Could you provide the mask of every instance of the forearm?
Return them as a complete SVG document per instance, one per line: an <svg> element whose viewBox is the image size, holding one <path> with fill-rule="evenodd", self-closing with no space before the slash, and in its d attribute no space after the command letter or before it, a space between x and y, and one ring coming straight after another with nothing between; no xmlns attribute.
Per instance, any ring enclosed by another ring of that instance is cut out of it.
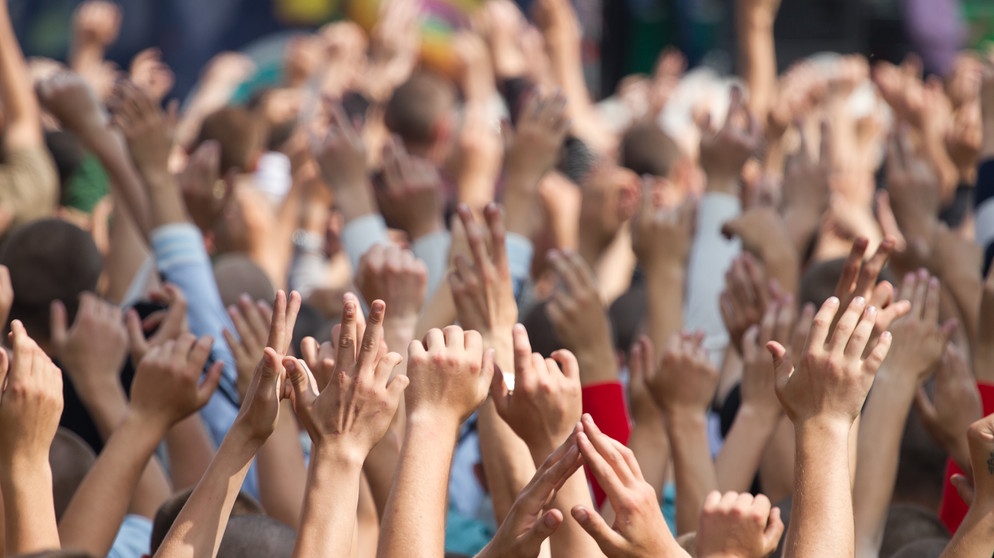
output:
<svg viewBox="0 0 994 558"><path fill-rule="evenodd" d="M338 556L343 557L350 555L357 542L354 538L361 478L362 460L331 447L322 447L318 445L313 453L307 478L307 489L300 520L300 526L293 557Z"/></svg>
<svg viewBox="0 0 994 558"><path fill-rule="evenodd" d="M733 424L715 461L715 466L719 491L748 492L758 471L763 454L776 430L779 414L761 411L743 404L737 413Z"/></svg>
<svg viewBox="0 0 994 558"><path fill-rule="evenodd" d="M419 558L435 558L444 554L444 533L448 487L448 477L455 445L458 424L441 422L433 416L430 420L409 416L395 481L381 525L381 535L377 555L382 558L404 557Z"/></svg>
<svg viewBox="0 0 994 558"><path fill-rule="evenodd" d="M856 555L860 557L874 557L879 554L897 473L900 454L900 447L906 420L915 396L915 385L899 377L889 377L885 370L879 370L863 413L859 431L853 502L855 523Z"/></svg>
<svg viewBox="0 0 994 558"><path fill-rule="evenodd" d="M60 548L60 538L56 523L52 492L52 472L47 459L21 466L3 467L0 471L0 490L3 494L3 503L5 532L4 547L6 556L27 554Z"/></svg>
<svg viewBox="0 0 994 558"><path fill-rule="evenodd" d="M739 57L740 71L749 93L748 104L751 113L761 122L765 122L765 117L773 103L774 91L776 83L776 56L773 29L776 14L770 14L765 8L743 6L748 2L738 2L736 20L739 44Z"/></svg>
<svg viewBox="0 0 994 558"><path fill-rule="evenodd" d="M0 6L0 99L3 107L5 148L9 150L26 147L39 147L44 145L40 119L40 109L31 82L25 61L11 23L7 3L3 2Z"/></svg>
<svg viewBox="0 0 994 558"><path fill-rule="evenodd" d="M280 417L275 431L260 449L256 459L260 502L268 515L295 529L301 519L301 505L306 499L308 473L299 439L299 433L292 405L288 399L281 403ZM320 554L314 553L307 556L332 555L338 554Z"/></svg>
<svg viewBox="0 0 994 558"><path fill-rule="evenodd" d="M194 490L156 553L154 558L192 558L206 556L215 556L223 536L232 507L248 472L252 459L259 447L259 443L248 439L235 426L224 440L202 479Z"/></svg>
<svg viewBox="0 0 994 558"><path fill-rule="evenodd" d="M150 255L146 242L134 219L127 211L120 188L112 188L115 208L110 227L110 249L105 264L105 270L107 278L106 299L118 304L132 302L125 300L133 284L148 261Z"/></svg>
<svg viewBox="0 0 994 558"><path fill-rule="evenodd" d="M796 424L795 487L791 519L787 533L784 554L785 558L803 557L808 558L853 556L854 543L852 503L848 451L849 425L819 424Z"/></svg>
<svg viewBox="0 0 994 558"><path fill-rule="evenodd" d="M994 511L981 511L971 508L969 512L943 553L940 558L986 558L991 551L990 541L994 538Z"/></svg>
<svg viewBox="0 0 994 558"><path fill-rule="evenodd" d="M665 346L671 336L680 332L683 327L684 317L684 290L686 278L686 273L681 265L675 265L645 266L648 303L648 332L654 347L660 348Z"/></svg>
<svg viewBox="0 0 994 558"><path fill-rule="evenodd" d="M215 448L208 435L199 414L193 414L172 427L166 437L166 443L169 459L171 478L174 490L179 491L195 486L205 473L214 455Z"/></svg>
<svg viewBox="0 0 994 558"><path fill-rule="evenodd" d="M719 488L708 444L706 415L702 412L677 412L666 414L666 424L671 446L677 495L676 501L677 529L678 534L696 531L704 501L708 493Z"/></svg>
<svg viewBox="0 0 994 558"><path fill-rule="evenodd" d="M139 415L130 414L112 435L92 468L81 483L60 521L59 531L65 547L84 550L95 556L107 555L125 515L142 474L165 431Z"/></svg>
<svg viewBox="0 0 994 558"><path fill-rule="evenodd" d="M670 446L662 415L656 413L645 417L636 417L629 438L628 446L634 454L645 479L653 488L657 496L661 495L666 479L670 458Z"/></svg>

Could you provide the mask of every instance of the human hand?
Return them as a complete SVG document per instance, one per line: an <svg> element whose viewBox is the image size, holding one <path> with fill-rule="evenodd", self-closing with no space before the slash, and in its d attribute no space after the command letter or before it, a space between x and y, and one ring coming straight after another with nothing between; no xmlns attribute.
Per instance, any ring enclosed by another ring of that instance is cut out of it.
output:
<svg viewBox="0 0 994 558"><path fill-rule="evenodd" d="M574 473L582 466L583 460L576 442L575 435L571 436L550 455L539 468L531 480L521 491L493 538L476 558L533 558L539 555L543 541L552 535L564 521L561 510L549 507L554 500L557 492Z"/></svg>
<svg viewBox="0 0 994 558"><path fill-rule="evenodd" d="M171 69L162 60L161 52L155 48L148 48L138 53L132 60L129 71L129 78L135 85L146 93L154 103L159 104L173 88L175 81L175 76Z"/></svg>
<svg viewBox="0 0 994 558"><path fill-rule="evenodd" d="M423 343L417 340L412 341L409 347L407 375L411 381L405 396L408 421L427 420L435 424L441 421L444 426L454 430L473 413L486 398L494 372L494 349L483 351L483 340L478 332L470 330L465 331L457 326L448 326L444 330L433 329L428 332Z"/></svg>
<svg viewBox="0 0 994 558"><path fill-rule="evenodd" d="M289 298L283 290L279 290L274 300L268 337L262 358L257 365L255 373L242 401L242 405L232 427L244 432L250 441L261 446L275 429L281 400L291 397L291 387L287 382L287 373L282 360L289 349L297 316L301 302L300 293L292 292Z"/></svg>
<svg viewBox="0 0 994 558"><path fill-rule="evenodd" d="M243 401L255 374L256 369L264 354L273 317L272 310L265 301L252 301L249 296L243 294L236 305L231 305L227 310L234 326L236 335L227 329L223 329L223 335L234 357L238 376L236 384L239 396Z"/></svg>
<svg viewBox="0 0 994 558"><path fill-rule="evenodd" d="M745 333L742 346L743 370L741 384L741 403L740 412L745 409L772 417L779 418L782 411L777 399L774 384L774 374L771 374L772 364L768 354L764 349L769 342L776 341L786 346L791 340L795 312L792 295L786 294L772 300L768 303L759 325L754 325Z"/></svg>
<svg viewBox="0 0 994 558"><path fill-rule="evenodd" d="M973 102L959 109L955 114L946 132L944 139L945 147L950 159L960 172L962 176L974 170L980 159L980 154L983 142L983 129L979 102Z"/></svg>
<svg viewBox="0 0 994 558"><path fill-rule="evenodd" d="M942 357L950 338L957 326L957 320L951 319L942 325L938 324L941 289L938 279L929 275L926 270L922 269L915 274L909 273L904 278L899 295L899 299L910 301L911 309L909 313L894 322L889 329L893 337L892 349L882 370L905 379L900 383L912 386L920 385L928 376Z"/></svg>
<svg viewBox="0 0 994 558"><path fill-rule="evenodd" d="M451 47L454 54L454 70L464 98L467 103L488 103L496 90L494 75L488 45L480 35L472 31L464 30L456 33L452 39Z"/></svg>
<svg viewBox="0 0 994 558"><path fill-rule="evenodd" d="M128 143L129 150L136 166L144 176L164 177L168 175L168 164L173 142L173 136L177 120L177 104L173 104L169 115L163 112L148 95L131 82L124 81L117 84L110 106L115 126L120 129Z"/></svg>
<svg viewBox="0 0 994 558"><path fill-rule="evenodd" d="M611 334L611 325L597 289L596 279L592 271L578 252L550 252L549 258L558 279L560 288L555 290L546 306L545 311L557 336L578 357L580 372L584 384L617 379L617 370Z"/></svg>
<svg viewBox="0 0 994 558"><path fill-rule="evenodd" d="M743 355L743 337L748 330L759 323L767 309L770 298L776 296L780 290L767 282L761 265L750 253L746 252L734 260L725 275L725 288L720 295L719 300L720 311L731 342L739 354Z"/></svg>
<svg viewBox="0 0 994 558"><path fill-rule="evenodd" d="M719 130L712 129L709 115L706 120L703 129L700 147L700 164L708 178L708 189L729 194L738 194L738 181L743 167L750 157L754 156L760 148L762 141L762 133L757 121L749 112L743 100L743 93L737 86L731 90L729 107L724 126Z"/></svg>
<svg viewBox="0 0 994 558"><path fill-rule="evenodd" d="M651 339L646 335L641 335L632 347L627 360L629 373L628 392L629 408L633 424L662 424L661 413L654 400L646 380L646 376L656 365L654 349Z"/></svg>
<svg viewBox="0 0 994 558"><path fill-rule="evenodd" d="M579 43L581 36L581 29L577 16L571 3L567 0L538 0L532 6L532 19L541 31L550 48L562 49L567 48L579 48Z"/></svg>
<svg viewBox="0 0 994 558"><path fill-rule="evenodd" d="M934 396L930 399L924 387L918 387L915 402L924 426L931 436L950 456L963 471L969 470L969 450L966 434L970 424L980 419L984 414L976 379L971 372L969 363L964 352L953 344L948 344L934 376Z"/></svg>
<svg viewBox="0 0 994 558"><path fill-rule="evenodd" d="M378 207L387 223L408 233L412 241L445 228L443 223L444 199L439 172L433 163L426 159L408 154L401 140L393 137L384 147L383 164L383 187L375 189Z"/></svg>
<svg viewBox="0 0 994 558"><path fill-rule="evenodd" d="M386 305L378 299L371 304L369 322L360 343L357 343L356 314L362 311L352 302L347 302L343 311L341 332L338 341L339 352L330 381L321 387L304 361L299 359L285 358L283 362L293 386L295 411L318 449L342 452L341 456L360 464L388 430L409 382L407 376L401 375L391 378L393 370L401 363L402 357L396 353L386 353L382 351Z"/></svg>
<svg viewBox="0 0 994 558"><path fill-rule="evenodd" d="M695 199L689 197L680 207L672 209L660 207L653 201L650 190L643 185L642 203L633 223L632 238L632 247L638 259L639 264L649 272L666 269L681 270L686 266L693 240L696 224L697 207Z"/></svg>
<svg viewBox="0 0 994 558"><path fill-rule="evenodd" d="M710 361L706 351L702 346L703 333L679 333L670 337L664 349L659 363L647 373L645 380L656 404L667 416L681 414L704 414L713 400L718 381L718 372Z"/></svg>
<svg viewBox="0 0 994 558"><path fill-rule="evenodd" d="M427 281L427 269L424 263L415 257L412 252L393 245L376 244L360 260L359 268L354 279L356 286L370 305L377 299L383 300L390 309L390 315L384 319L408 325L413 329L421 312L426 297Z"/></svg>
<svg viewBox="0 0 994 558"><path fill-rule="evenodd" d="M536 184L549 171L555 166L561 155L564 140L570 129L571 123L566 111L566 97L558 91L549 95L533 92L528 96L515 126L513 140L506 156L505 167L508 173L529 177L528 184ZM520 183L526 183L523 178Z"/></svg>
<svg viewBox="0 0 994 558"><path fill-rule="evenodd" d="M67 71L63 71L39 83L36 88L39 99L44 108L68 129L79 135L85 132L103 128L106 119L102 111L100 103L95 94L80 75Z"/></svg>
<svg viewBox="0 0 994 558"><path fill-rule="evenodd" d="M60 300L53 301L51 305L51 340L54 353L78 392L86 401L98 397L109 390L120 391L120 372L128 352L128 337L119 307L101 300L93 293L82 293L79 308L71 329L67 323L67 310Z"/></svg>
<svg viewBox="0 0 994 558"><path fill-rule="evenodd" d="M321 170L323 179L332 189L335 194L335 198L339 203L348 202L348 197L357 195L368 196L368 182L366 162L366 151L360 130L350 122L341 105L337 104L330 107L328 127L324 138L312 138L311 151Z"/></svg>
<svg viewBox="0 0 994 558"><path fill-rule="evenodd" d="M786 350L780 342L772 341L765 346L773 357L777 395L789 419L797 426L812 420L851 425L860 412L875 375L888 353L891 343L891 335L886 330L875 343L870 341L878 313L874 306L867 307L866 299L860 296L853 299L834 328L830 325L839 308L839 299L833 296L826 301L816 315L802 353L786 359ZM795 370L793 358L799 363ZM863 360L864 351L869 355Z"/></svg>
<svg viewBox="0 0 994 558"><path fill-rule="evenodd" d="M820 68L810 61L804 61L793 65L780 77L777 86L776 102L770 108L766 124L766 136L771 141L780 141L787 130L799 118L810 112L812 108L821 104L826 95L828 88L828 79Z"/></svg>
<svg viewBox="0 0 994 558"><path fill-rule="evenodd" d="M218 386L224 365L218 361L211 366L202 382L200 380L211 351L214 340L207 335L199 339L190 334L183 334L177 339L151 348L138 366L131 388L131 411L141 417L144 423L154 426L163 434L174 424L202 408L208 401Z"/></svg>
<svg viewBox="0 0 994 558"><path fill-rule="evenodd" d="M286 44L283 55L283 64L284 78L286 85L292 88L299 88L304 86L321 65L325 54L323 42L319 36L310 34L300 34L289 39Z"/></svg>
<svg viewBox="0 0 994 558"><path fill-rule="evenodd" d="M828 208L831 197L830 181L834 157L833 150L833 141L826 140L831 137L831 129L827 120L821 123L821 138L827 138L820 142L820 152L817 160L812 158L805 133L799 133L800 144L797 150L787 159L782 189L785 220L789 222L793 219L805 223L817 223Z"/></svg>
<svg viewBox="0 0 994 558"><path fill-rule="evenodd" d="M498 413L517 435L526 442L536 463L543 461L553 449L567 438L582 414L582 394L578 363L573 354L565 350L555 351L548 360L532 351L527 332L522 324L518 324L513 327L514 379L513 391L509 391L502 374L494 374L490 394Z"/></svg>
<svg viewBox="0 0 994 558"><path fill-rule="evenodd" d="M527 61L521 45L521 37L525 23L523 16L517 6L509 0L495 0L484 3L478 11L474 20L474 28L488 42L495 74L500 80L524 76L527 69Z"/></svg>
<svg viewBox="0 0 994 558"><path fill-rule="evenodd" d="M77 49L87 47L104 49L115 42L119 35L122 18L122 9L114 2L99 0L89 0L77 6L73 18L73 38Z"/></svg>
<svg viewBox="0 0 994 558"><path fill-rule="evenodd" d="M154 301L167 306L167 310L151 314L143 322L136 310L130 309L126 316L126 324L129 341L129 348L133 365L137 366L151 347L158 346L168 341L176 341L182 333L188 333L187 311L188 307L187 302L181 290L174 285L166 284L160 292L151 292L150 297ZM155 328L155 333L146 340L145 333Z"/></svg>
<svg viewBox="0 0 994 558"><path fill-rule="evenodd" d="M886 167L887 190L890 196L891 207L898 224L910 244L919 239L929 241L942 204L942 192L938 174L926 158L911 145L907 133L897 133L889 140Z"/></svg>
<svg viewBox="0 0 994 558"><path fill-rule="evenodd" d="M392 0L381 3L378 21L371 31L370 44L370 63L375 79L369 80L370 93L374 99L385 101L395 88L407 80L413 72L421 53L421 23L423 19L421 4L416 0Z"/></svg>
<svg viewBox="0 0 994 558"><path fill-rule="evenodd" d="M698 558L760 558L768 556L775 551L784 530L779 508L773 508L768 498L761 494L756 496L746 493L727 492L723 495L717 491L711 491L705 500L696 539Z"/></svg>
<svg viewBox="0 0 994 558"><path fill-rule="evenodd" d="M63 384L61 372L29 336L21 322L15 319L11 324L9 342L12 347L12 357L0 349L0 365L2 393L0 400L0 457L5 467L16 470L22 467L32 467L47 466L51 444L55 436L63 408Z"/></svg>
<svg viewBox="0 0 994 558"><path fill-rule="evenodd" d="M579 506L572 508L571 514L595 541L608 558L636 558L648 556L686 556L669 533L661 512L655 490L645 481L634 455L630 449L601 432L589 415L584 415L582 421L583 431L576 435L581 454L588 469L603 489L616 515L614 526L609 526L604 519L594 510Z"/></svg>
<svg viewBox="0 0 994 558"><path fill-rule="evenodd" d="M464 254L455 255L455 270L449 273L449 283L457 311L459 323L486 336L503 335L517 322L518 310L514 295L506 249L504 219L500 208L495 204L490 204L484 211L488 239L484 238L484 227L476 222L469 208L463 205L457 210L465 231L473 259L472 264Z"/></svg>
<svg viewBox="0 0 994 558"><path fill-rule="evenodd" d="M876 309L876 319L871 340L875 339L897 319L911 311L911 303L906 300L893 301L894 287L887 281L877 282L882 270L894 249L895 241L891 238L885 238L868 262L862 262L869 243L866 238L857 238L845 263L835 290L835 296L840 302L832 323L833 329L853 300L858 297L864 298L867 304Z"/></svg>
<svg viewBox="0 0 994 558"><path fill-rule="evenodd" d="M249 78L256 69L255 63L247 56L238 52L222 52L213 57L206 65L202 81L202 87L217 89L226 89L235 87Z"/></svg>
<svg viewBox="0 0 994 558"><path fill-rule="evenodd" d="M0 265L0 324L6 324L13 304L15 294L13 290L9 269L8 266Z"/></svg>
<svg viewBox="0 0 994 558"><path fill-rule="evenodd" d="M978 512L989 513L994 510L994 465L991 461L991 455L994 455L994 415L990 415L973 423L967 431L972 469L973 489L973 500L971 504L971 512Z"/></svg>
<svg viewBox="0 0 994 558"><path fill-rule="evenodd" d="M326 385L332 379L339 348L338 343L342 334L342 323L333 326L330 335L330 340L319 344L313 337L308 336L301 340L301 357L315 378L317 385ZM355 334L354 339L361 339L365 337L366 321L362 311L354 312L355 326ZM359 298L351 292L346 292L341 298L341 312L347 307L361 308ZM356 348L352 347L353 360L357 360ZM380 352L385 353L386 347Z"/></svg>
<svg viewBox="0 0 994 558"><path fill-rule="evenodd" d="M215 140L209 140L200 144L190 156L184 170L176 176L182 194L187 213L202 232L212 231L219 222L232 199L235 183L235 168L222 178L220 172L221 150L219 142Z"/></svg>

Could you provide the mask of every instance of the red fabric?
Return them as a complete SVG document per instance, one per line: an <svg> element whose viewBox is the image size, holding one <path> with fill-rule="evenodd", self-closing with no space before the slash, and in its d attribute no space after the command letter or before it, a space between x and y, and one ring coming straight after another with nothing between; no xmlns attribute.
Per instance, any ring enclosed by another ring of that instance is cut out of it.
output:
<svg viewBox="0 0 994 558"><path fill-rule="evenodd" d="M629 419L627 413L623 385L619 382L609 382L597 384L587 385L582 388L582 404L583 412L590 414L600 430L615 440L627 445L631 430ZM606 495L588 470L587 475L591 485L596 506L600 508L605 500Z"/></svg>
<svg viewBox="0 0 994 558"><path fill-rule="evenodd" d="M951 533L955 533L962 522L969 508L961 498L949 479L955 474L966 474L950 458L947 463L943 493L940 508L940 518ZM994 413L994 385L978 383L978 389L981 396L984 417Z"/></svg>

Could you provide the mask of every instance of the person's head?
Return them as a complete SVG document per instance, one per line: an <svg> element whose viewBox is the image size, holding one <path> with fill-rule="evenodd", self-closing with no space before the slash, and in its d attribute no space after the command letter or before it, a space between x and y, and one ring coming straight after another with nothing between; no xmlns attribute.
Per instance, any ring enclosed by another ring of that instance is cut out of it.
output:
<svg viewBox="0 0 994 558"><path fill-rule="evenodd" d="M213 269L223 304L228 307L237 303L242 294L246 294L254 301L261 300L271 302L275 296L275 289L270 279L262 268L246 255L239 253L229 253L221 256L215 261Z"/></svg>
<svg viewBox="0 0 994 558"><path fill-rule="evenodd" d="M887 555L880 553L880 558L922 558L939 558L943 553L949 541L948 537L944 538L935 538L918 540L903 547L893 554Z"/></svg>
<svg viewBox="0 0 994 558"><path fill-rule="evenodd" d="M662 130L654 121L641 121L630 127L622 137L620 149L620 164L641 176L648 175L669 181L678 187L683 186L687 179L686 173L693 168L693 164L673 139Z"/></svg>
<svg viewBox="0 0 994 558"><path fill-rule="evenodd" d="M161 545L176 519L192 493L193 488L189 488L176 494L160 506L154 518L150 543L151 555L155 553ZM230 518L255 515L264 515L265 513L261 505L255 499L241 491L236 498L230 514Z"/></svg>
<svg viewBox="0 0 994 558"><path fill-rule="evenodd" d="M29 335L44 346L50 337L50 312L52 301L59 300L66 306L70 323L76 318L80 294L97 289L103 267L103 259L90 234L76 226L59 219L44 219L29 223L11 232L0 249L0 264L9 267L13 290L16 294L11 310L9 320L17 319L22 321Z"/></svg>
<svg viewBox="0 0 994 558"><path fill-rule="evenodd" d="M293 552L296 536L295 531L286 525L266 515L245 515L234 516L229 519L217 553L217 558L290 558Z"/></svg>
<svg viewBox="0 0 994 558"><path fill-rule="evenodd" d="M385 124L390 132L400 137L409 153L432 160L437 164L441 164L448 158L455 133L458 94L455 85L441 74L429 71L417 71L394 91L386 106L384 116Z"/></svg>
<svg viewBox="0 0 994 558"><path fill-rule="evenodd" d="M209 115L204 119L196 142L198 146L206 140L217 140L221 148L221 170L222 176L233 168L246 173L254 170L267 138L266 132L260 118L250 110L238 107L225 107Z"/></svg>
<svg viewBox="0 0 994 558"><path fill-rule="evenodd" d="M63 428L59 428L50 448L49 462L52 470L53 497L57 520L61 517L81 483L92 467L96 460L96 454L84 440L70 430Z"/></svg>
<svg viewBox="0 0 994 558"><path fill-rule="evenodd" d="M949 533L938 517L932 512L918 506L904 505L892 505L889 510L879 554L880 558L885 558L893 555L908 545L923 539L942 539L949 540Z"/></svg>

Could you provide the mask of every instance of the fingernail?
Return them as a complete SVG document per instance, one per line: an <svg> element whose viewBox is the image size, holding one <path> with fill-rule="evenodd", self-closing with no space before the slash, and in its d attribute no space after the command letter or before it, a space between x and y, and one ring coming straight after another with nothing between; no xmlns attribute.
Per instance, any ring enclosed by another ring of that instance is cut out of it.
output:
<svg viewBox="0 0 994 558"><path fill-rule="evenodd" d="M546 527L550 529L556 527L557 523L557 519L552 514L546 514L543 519L543 522Z"/></svg>
<svg viewBox="0 0 994 558"><path fill-rule="evenodd" d="M860 296L859 296L854 299L854 304L859 305L864 305L866 301L865 301L864 297Z"/></svg>
<svg viewBox="0 0 994 558"><path fill-rule="evenodd" d="M584 522L589 521L589 514L585 508L581 507L574 508L574 517L577 521Z"/></svg>

